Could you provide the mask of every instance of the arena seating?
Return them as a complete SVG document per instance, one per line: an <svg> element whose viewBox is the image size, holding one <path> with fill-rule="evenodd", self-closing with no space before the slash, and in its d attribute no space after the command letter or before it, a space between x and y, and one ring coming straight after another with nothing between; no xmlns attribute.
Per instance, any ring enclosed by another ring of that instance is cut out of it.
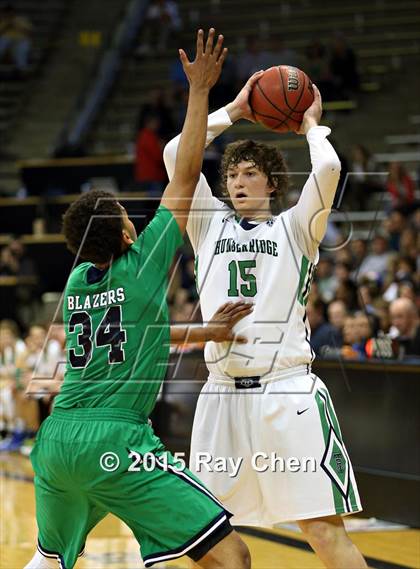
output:
<svg viewBox="0 0 420 569"><path fill-rule="evenodd" d="M26 0L16 0L14 4L17 14L24 16L30 20L33 26L32 41L32 46L30 54L30 67L28 76L24 79L13 74L13 66L11 60L0 63L0 191L2 186L2 181L9 179L13 166L10 155L7 151L9 143L15 130L20 115L27 104L37 78L43 73L48 63L49 57L56 48L59 40L59 34L66 12L66 2L62 0L48 0L41 2L33 2Z"/></svg>
<svg viewBox="0 0 420 569"><path fill-rule="evenodd" d="M239 5L238 0L230 0L222 3L213 2L204 9L202 3L194 0L183 0L178 3L185 27L177 43L189 46L193 37L191 29L201 26L216 25L223 20L223 30L233 58L243 48L245 37L250 34L256 34L264 37L272 33L281 34L287 46L301 53L308 41L316 36L327 44L336 30L342 31L358 56L362 82L362 95L358 103L370 118L372 125L371 139L384 150L382 136L378 139L372 111L376 106L377 97L395 88L394 78L398 77L399 70L419 58L420 53L418 25L420 21L418 1L405 1L397 4L389 1L370 4L354 1L344 6L331 1L324 2L320 18L320 8L312 2L279 5L272 0L263 0L255 10L255 4L249 0L240 3L240 17L238 17ZM133 139L135 122L138 110L151 89L158 87L170 89L169 66L176 56L176 49L172 48L156 58L136 59L134 54L125 61L113 93L105 107L90 138L90 148L93 153L125 153ZM353 127L354 119L345 113L338 119L346 134L342 142L358 139L349 132ZM393 132L393 120L401 131L401 114L398 118L389 116L388 131ZM337 111L330 108L327 118L333 125L337 120ZM260 137L270 138L270 133L259 130L253 132ZM238 125L236 134L241 134L242 125ZM339 132L337 137L341 145Z"/></svg>
<svg viewBox="0 0 420 569"><path fill-rule="evenodd" d="M107 0L107 9L103 10L101 0L93 0L87 3L83 0L73 0L69 3L62 0L48 0L41 2L32 2L28 0L17 0L16 4L18 11L30 18L34 25L34 52L33 71L25 81L0 81L0 109L4 105L10 107L15 100L17 106L7 125L8 136L5 140L0 129L0 139L2 139L3 161L0 156L0 195L14 195L21 185L14 159L45 158L50 157L59 141L61 132L69 118L76 112L79 99L87 89L94 75L98 61L98 57L106 46L119 19L120 12L124 9L126 2L119 0ZM95 42L86 41L89 37L89 30L94 31ZM0 110L0 123L2 115Z"/></svg>

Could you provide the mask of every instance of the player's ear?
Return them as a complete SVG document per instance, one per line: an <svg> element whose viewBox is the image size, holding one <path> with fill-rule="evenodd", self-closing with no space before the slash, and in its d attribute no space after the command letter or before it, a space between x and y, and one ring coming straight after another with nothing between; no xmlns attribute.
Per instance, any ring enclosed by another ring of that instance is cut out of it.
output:
<svg viewBox="0 0 420 569"><path fill-rule="evenodd" d="M127 247L134 243L133 239L130 236L128 232L124 229L122 231L122 240L123 248Z"/></svg>

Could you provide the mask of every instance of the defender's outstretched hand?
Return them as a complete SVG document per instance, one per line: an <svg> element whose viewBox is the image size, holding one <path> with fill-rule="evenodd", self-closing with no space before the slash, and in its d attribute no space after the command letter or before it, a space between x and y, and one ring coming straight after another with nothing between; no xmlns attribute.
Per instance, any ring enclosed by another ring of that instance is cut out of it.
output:
<svg viewBox="0 0 420 569"><path fill-rule="evenodd" d="M265 70L261 70L254 73L249 79L233 101L225 106L226 109L232 122L234 122L242 118L256 123L249 102L249 97L254 85L263 74Z"/></svg>
<svg viewBox="0 0 420 569"><path fill-rule="evenodd" d="M235 337L235 335L232 330L236 323L253 311L253 304L243 301L234 302L229 302L224 304L216 311L206 327L209 339L216 342L230 341L234 340L239 343L246 343L247 341L245 337L239 335Z"/></svg>
<svg viewBox="0 0 420 569"><path fill-rule="evenodd" d="M318 89L315 84L313 84L314 94L314 100L311 106L305 111L303 118L300 128L296 132L296 134L305 134L314 126L318 126L322 115L322 102L321 95Z"/></svg>
<svg viewBox="0 0 420 569"><path fill-rule="evenodd" d="M211 28L209 31L207 40L204 47L204 32L200 29L197 34L196 49L196 55L194 61L190 62L184 50L180 48L179 53L182 65L191 87L209 89L216 83L220 75L225 58L227 54L227 48L223 48L223 35L219 35L215 46L214 47L215 29Z"/></svg>

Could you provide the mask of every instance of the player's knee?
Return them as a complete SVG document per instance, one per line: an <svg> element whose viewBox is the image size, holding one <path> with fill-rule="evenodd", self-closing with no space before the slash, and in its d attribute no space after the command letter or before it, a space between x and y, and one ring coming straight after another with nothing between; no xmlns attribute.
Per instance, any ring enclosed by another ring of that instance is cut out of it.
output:
<svg viewBox="0 0 420 569"><path fill-rule="evenodd" d="M341 518L337 517L332 517L330 518L307 520L299 522L300 527L310 543L317 550L327 550L336 547L340 540L346 535Z"/></svg>
<svg viewBox="0 0 420 569"><path fill-rule="evenodd" d="M199 566L205 569L250 569L251 565L251 560L249 551L247 546L235 531L233 531L226 537L209 551L204 557L197 562Z"/></svg>

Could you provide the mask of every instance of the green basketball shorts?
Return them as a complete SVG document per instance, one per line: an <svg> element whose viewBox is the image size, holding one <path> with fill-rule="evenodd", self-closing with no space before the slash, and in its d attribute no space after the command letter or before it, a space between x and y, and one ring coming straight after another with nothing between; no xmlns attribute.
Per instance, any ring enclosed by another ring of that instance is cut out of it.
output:
<svg viewBox="0 0 420 569"><path fill-rule="evenodd" d="M177 462L165 448L146 420L130 410L106 408L65 410L56 408L40 429L31 457L35 473L35 485L37 520L39 532L38 549L44 556L57 558L63 568L71 569L84 548L86 537L95 525L110 512L129 525L141 547L141 554L146 566L187 555L196 561L202 557L217 543L232 531L229 521L231 515L191 472Z"/></svg>

